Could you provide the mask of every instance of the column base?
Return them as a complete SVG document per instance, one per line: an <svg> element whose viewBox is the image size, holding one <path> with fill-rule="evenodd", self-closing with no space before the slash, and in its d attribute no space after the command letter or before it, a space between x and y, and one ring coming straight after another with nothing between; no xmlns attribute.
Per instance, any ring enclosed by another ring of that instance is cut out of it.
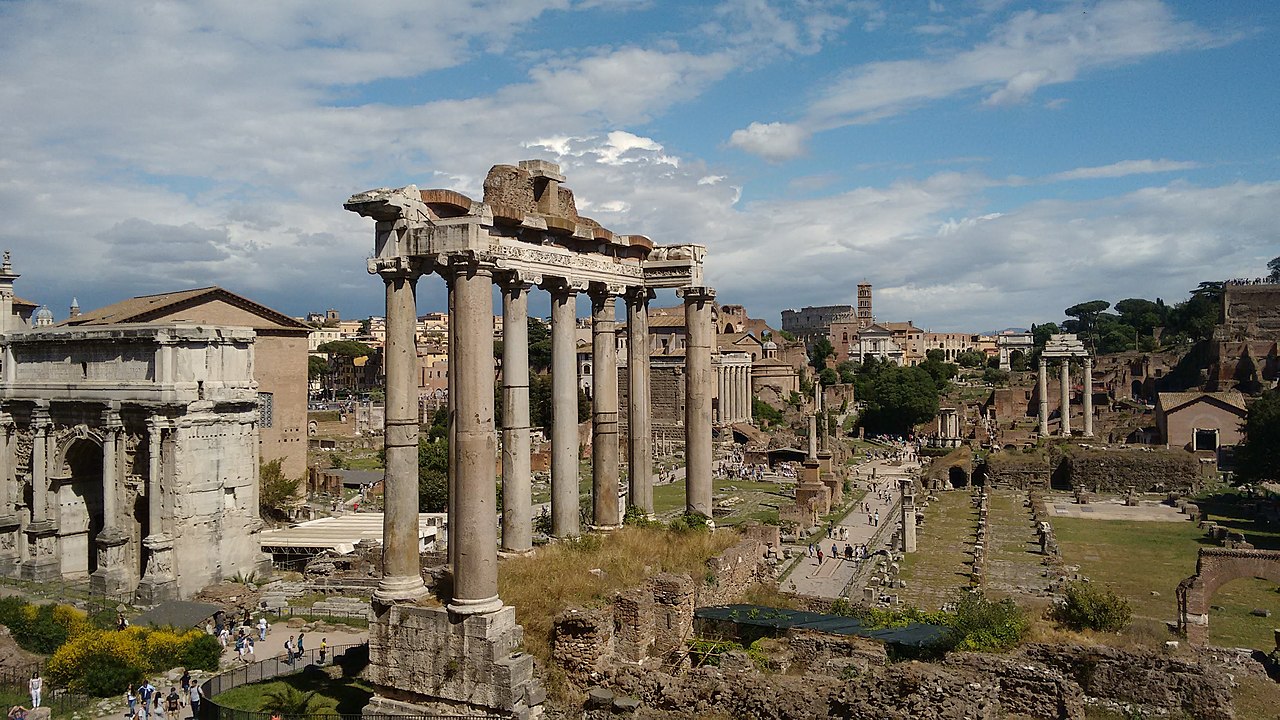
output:
<svg viewBox="0 0 1280 720"><path fill-rule="evenodd" d="M430 593L420 575L412 576L395 576L382 578L372 597L373 601L381 604L390 605L398 603L413 603Z"/></svg>
<svg viewBox="0 0 1280 720"><path fill-rule="evenodd" d="M447 606L449 613L461 616L470 616L487 614L497 612L503 608L502 602L498 595L482 599L462 599L454 598Z"/></svg>
<svg viewBox="0 0 1280 720"><path fill-rule="evenodd" d="M61 563L56 525L48 519L30 523L25 530L28 536L28 556L22 560L20 568L20 577L25 580L46 581L61 578Z"/></svg>
<svg viewBox="0 0 1280 720"><path fill-rule="evenodd" d="M143 578L138 585L134 593L134 599L137 604L144 605L157 605L163 602L179 599L179 593L176 579L171 577L156 576Z"/></svg>
<svg viewBox="0 0 1280 720"><path fill-rule="evenodd" d="M498 554L499 558L514 558L530 556L535 552L535 548L531 547L526 549L499 549Z"/></svg>
<svg viewBox="0 0 1280 720"><path fill-rule="evenodd" d="M470 715L482 713L523 720L541 717L545 692L533 676L534 657L518 650L523 640L523 629L516 623L514 607L500 606L495 612L459 617L446 609L406 605L374 607L375 617L370 626L370 663L365 677L377 686L375 695L361 713L366 718L413 715Z"/></svg>
<svg viewBox="0 0 1280 720"><path fill-rule="evenodd" d="M130 593L134 588L137 580L130 568L124 553L129 537L119 528L108 528L101 531L95 540L97 547L97 569L90 577L90 593L111 596L118 596Z"/></svg>
<svg viewBox="0 0 1280 720"><path fill-rule="evenodd" d="M600 532L609 533L620 529L624 526L620 523L616 524L600 525L589 525L589 529L594 532Z"/></svg>

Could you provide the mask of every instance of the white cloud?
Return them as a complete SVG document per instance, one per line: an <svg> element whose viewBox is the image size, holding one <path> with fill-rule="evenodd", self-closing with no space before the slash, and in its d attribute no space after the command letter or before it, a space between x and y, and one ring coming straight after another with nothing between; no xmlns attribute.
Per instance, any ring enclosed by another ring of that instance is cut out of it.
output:
<svg viewBox="0 0 1280 720"><path fill-rule="evenodd" d="M799 126L780 122L768 123L753 122L746 128L733 131L728 144L771 161L789 160L804 154L806 141L808 136L807 132Z"/></svg>
<svg viewBox="0 0 1280 720"><path fill-rule="evenodd" d="M1084 167L1050 175L1045 179L1051 181L1062 181L1121 177L1138 174L1149 174L1171 172L1200 168L1202 164L1197 162L1162 159L1158 160L1145 160L1122 161L1103 166Z"/></svg>

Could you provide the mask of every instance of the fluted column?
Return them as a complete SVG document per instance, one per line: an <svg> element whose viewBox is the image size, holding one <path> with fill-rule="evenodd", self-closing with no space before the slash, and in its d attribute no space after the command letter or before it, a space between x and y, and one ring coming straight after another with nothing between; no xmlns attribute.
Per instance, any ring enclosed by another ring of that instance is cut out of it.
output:
<svg viewBox="0 0 1280 720"><path fill-rule="evenodd" d="M452 266L456 316L450 322L456 325L457 358L456 437L457 441L456 500L456 547L453 558L453 598L447 609L456 614L472 615L492 612L503 607L498 595L496 510L494 467L496 459L494 404L494 372L492 338L492 275L489 269L473 265Z"/></svg>
<svg viewBox="0 0 1280 720"><path fill-rule="evenodd" d="M686 511L712 517L712 432L711 399L713 381L711 362L714 333L711 316L715 290L708 287L689 287L677 291L684 301L686 333L685 385L686 395L685 419L686 461Z"/></svg>
<svg viewBox="0 0 1280 720"><path fill-rule="evenodd" d="M579 534L579 494L577 393L575 325L576 321L576 293L571 289L560 287L551 291L552 345L552 416L551 499L552 533L557 538L573 537Z"/></svg>
<svg viewBox="0 0 1280 720"><path fill-rule="evenodd" d="M903 551L909 553L917 550L916 530L916 516L914 494L914 481L910 478L902 478L900 482L901 498L901 519L903 534Z"/></svg>
<svg viewBox="0 0 1280 720"><path fill-rule="evenodd" d="M653 514L651 411L648 323L647 314L652 291L644 288L634 288L626 295L628 338L629 429L628 448L629 505L647 514Z"/></svg>
<svg viewBox="0 0 1280 720"><path fill-rule="evenodd" d="M593 347L592 380L593 385L592 402L593 460L592 464L593 494L593 524L596 529L614 529L621 525L618 507L619 468L617 351L616 340L616 295L605 290L592 292L592 331Z"/></svg>
<svg viewBox="0 0 1280 720"><path fill-rule="evenodd" d="M48 511L48 494L49 490L47 460L48 436L50 421L47 409L38 406L33 412L32 422L33 430L33 444L31 456L32 502L32 523L43 524L49 520Z"/></svg>
<svg viewBox="0 0 1280 720"><path fill-rule="evenodd" d="M103 512L103 532L115 530L119 525L118 510L118 499L119 493L118 484L119 440L123 428L118 411L110 410L105 414L104 427L102 472Z"/></svg>
<svg viewBox="0 0 1280 720"><path fill-rule="evenodd" d="M420 573L418 525L419 496L418 459L419 422L416 399L416 275L406 270L386 271L382 276L385 285L386 337L384 353L385 391L384 430L385 455L382 578L373 596L376 601L387 603L413 601L427 593ZM449 519L450 527L455 524L452 514Z"/></svg>
<svg viewBox="0 0 1280 720"><path fill-rule="evenodd" d="M1047 388L1047 360L1043 355L1039 358L1038 377L1038 389L1039 411L1038 415L1039 427L1039 435L1042 437L1048 437L1048 411Z"/></svg>
<svg viewBox="0 0 1280 720"><path fill-rule="evenodd" d="M503 283L503 335L502 376L503 398L502 486L503 498L502 527L502 549L508 552L525 552L532 549L530 429L528 341L527 326L528 284L515 277Z"/></svg>
<svg viewBox="0 0 1280 720"><path fill-rule="evenodd" d="M1083 361L1083 410L1084 416L1083 423L1083 433L1085 437L1093 437L1093 408L1092 385L1092 368L1093 362L1091 357L1086 356Z"/></svg>
<svg viewBox="0 0 1280 720"><path fill-rule="evenodd" d="M1060 369L1061 421L1060 427L1062 437L1071 437L1070 414L1070 381L1069 358L1063 357Z"/></svg>
<svg viewBox="0 0 1280 720"><path fill-rule="evenodd" d="M10 443L13 436L13 422L11 417L8 413L0 412L0 527L5 527L10 518L16 518L16 499L20 496L14 485L15 477Z"/></svg>
<svg viewBox="0 0 1280 720"><path fill-rule="evenodd" d="M723 365L718 367L716 374L717 386L717 395L719 411L718 421L722 424L728 423L729 411L728 406L729 402L727 389L726 370Z"/></svg>

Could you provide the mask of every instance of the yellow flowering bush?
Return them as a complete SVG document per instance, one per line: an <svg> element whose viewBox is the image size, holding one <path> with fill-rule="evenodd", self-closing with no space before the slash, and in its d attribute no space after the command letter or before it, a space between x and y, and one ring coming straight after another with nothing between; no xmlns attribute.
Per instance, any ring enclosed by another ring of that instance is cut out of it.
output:
<svg viewBox="0 0 1280 720"><path fill-rule="evenodd" d="M169 629L155 630L142 627L129 627L122 631L110 631L91 629L82 632L58 649L47 663L46 672L50 683L66 686L75 691L103 697L119 693L129 684L139 682L146 674L180 666L192 669L216 669L221 648L215 639L196 629L181 633Z"/></svg>

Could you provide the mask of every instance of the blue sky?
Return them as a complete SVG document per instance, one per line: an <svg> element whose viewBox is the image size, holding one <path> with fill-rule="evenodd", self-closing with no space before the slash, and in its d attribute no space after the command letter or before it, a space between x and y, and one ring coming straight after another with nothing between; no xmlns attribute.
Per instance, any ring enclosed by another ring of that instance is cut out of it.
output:
<svg viewBox="0 0 1280 720"><path fill-rule="evenodd" d="M709 247L708 276L723 302L739 303L775 324L786 306L853 303L857 281L874 283L876 316L934 329L980 331L1060 319L1062 309L1083 300L1158 296L1175 303L1201 280L1260 275L1280 250L1280 52L1280 2L1248 0L1219 3L1124 0L1098 2L731 0L718 4L591 0L324 2L83 3L47 1L0 3L0 246L13 250L20 296L50 305L60 319L74 295L86 309L138 294L218 283L294 315L335 306L348 318L380 313L381 285L363 271L373 227L340 207L350 193L381 186L449 187L475 195L490 165L537 157L560 162L583 212L618 232L647 234L660 243L701 242ZM419 311L443 308L443 283L423 280Z"/></svg>

